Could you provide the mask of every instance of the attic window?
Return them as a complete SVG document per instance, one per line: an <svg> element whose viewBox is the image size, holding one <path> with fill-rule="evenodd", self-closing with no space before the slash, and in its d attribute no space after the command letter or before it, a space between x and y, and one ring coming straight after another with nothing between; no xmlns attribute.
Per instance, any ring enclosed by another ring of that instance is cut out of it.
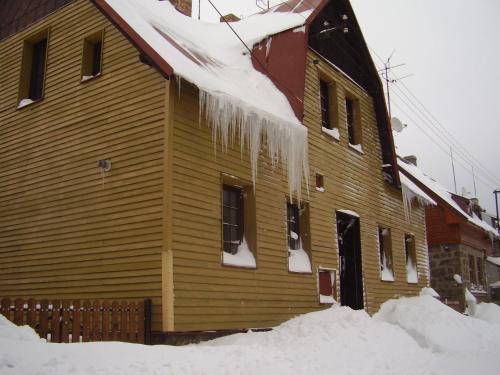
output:
<svg viewBox="0 0 500 375"><path fill-rule="evenodd" d="M321 121L321 128L323 132L329 135L338 140L339 139L338 124L337 126L338 121L337 94L336 84L335 83L322 78L320 78L320 99Z"/></svg>
<svg viewBox="0 0 500 375"><path fill-rule="evenodd" d="M362 141L361 136L360 111L359 104L359 100L354 98L350 96L346 96L345 100L346 122L347 127L349 144L352 146L360 146Z"/></svg>
<svg viewBox="0 0 500 375"><path fill-rule="evenodd" d="M92 78L99 76L102 72L102 56L103 36L103 32L102 30L88 36L84 40L82 60L82 82L86 81Z"/></svg>
<svg viewBox="0 0 500 375"><path fill-rule="evenodd" d="M45 30L29 38L24 41L19 92L18 103L18 107L22 107L42 99L43 95L46 66L48 39L48 30Z"/></svg>

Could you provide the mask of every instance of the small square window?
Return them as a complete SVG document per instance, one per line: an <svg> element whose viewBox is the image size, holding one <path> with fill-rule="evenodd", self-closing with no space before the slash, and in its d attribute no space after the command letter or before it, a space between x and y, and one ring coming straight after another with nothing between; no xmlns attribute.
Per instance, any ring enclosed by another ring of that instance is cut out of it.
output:
<svg viewBox="0 0 500 375"><path fill-rule="evenodd" d="M388 228L378 227L379 253L380 265L381 279L384 281L394 281L393 260L392 255L391 234L391 230Z"/></svg>
<svg viewBox="0 0 500 375"><path fill-rule="evenodd" d="M48 30L45 30L29 38L24 41L19 92L18 106L21 107L42 99L44 89L48 41Z"/></svg>
<svg viewBox="0 0 500 375"><path fill-rule="evenodd" d="M287 202L287 231L288 253L288 268L290 272L305 273L312 273L310 255L309 217L309 207L307 203L303 202L300 205L294 202Z"/></svg>
<svg viewBox="0 0 500 375"><path fill-rule="evenodd" d="M325 191L324 184L324 177L322 174L316 173L316 190L320 192L324 192Z"/></svg>
<svg viewBox="0 0 500 375"><path fill-rule="evenodd" d="M82 61L82 82L98 76L102 73L102 58L103 36L103 31L99 31L85 38L84 41Z"/></svg>
<svg viewBox="0 0 500 375"><path fill-rule="evenodd" d="M319 269L318 270L319 299L321 304L331 304L336 303L335 298L335 273L333 270Z"/></svg>
<svg viewBox="0 0 500 375"><path fill-rule="evenodd" d="M239 179L227 177L223 183L222 200L222 263L225 265L248 268L256 268L256 262L255 255L256 243L255 216L255 203L253 195L253 189L241 183Z"/></svg>
<svg viewBox="0 0 500 375"><path fill-rule="evenodd" d="M405 234L405 247L406 265L407 283L418 283L418 279L417 264L416 254L415 237L410 234Z"/></svg>

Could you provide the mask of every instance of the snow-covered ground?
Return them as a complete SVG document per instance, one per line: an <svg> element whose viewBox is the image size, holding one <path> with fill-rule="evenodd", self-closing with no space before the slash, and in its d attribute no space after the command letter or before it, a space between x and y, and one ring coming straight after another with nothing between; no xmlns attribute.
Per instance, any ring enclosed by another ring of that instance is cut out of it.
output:
<svg viewBox="0 0 500 375"><path fill-rule="evenodd" d="M477 374L500 374L500 307L480 303L478 318L464 316L445 306L428 294L419 297L390 300L372 318L363 311L354 311L344 307L335 306L324 311L307 314L288 321L270 332L238 334L195 345L181 347L159 346L148 346L120 343L47 344L27 327L15 327L0 315L0 374L42 375L77 374L170 374L232 374L336 374L376 374L385 375L434 374L438 375Z"/></svg>

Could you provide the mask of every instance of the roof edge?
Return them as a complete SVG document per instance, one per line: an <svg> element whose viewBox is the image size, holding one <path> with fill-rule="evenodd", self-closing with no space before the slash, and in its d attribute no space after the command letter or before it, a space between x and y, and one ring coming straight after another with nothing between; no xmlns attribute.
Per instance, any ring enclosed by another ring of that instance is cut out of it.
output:
<svg viewBox="0 0 500 375"><path fill-rule="evenodd" d="M137 49L151 60L151 64L166 78L169 79L174 74L174 70L139 34L104 0L91 0L94 5L98 8L101 13L107 17L134 46Z"/></svg>

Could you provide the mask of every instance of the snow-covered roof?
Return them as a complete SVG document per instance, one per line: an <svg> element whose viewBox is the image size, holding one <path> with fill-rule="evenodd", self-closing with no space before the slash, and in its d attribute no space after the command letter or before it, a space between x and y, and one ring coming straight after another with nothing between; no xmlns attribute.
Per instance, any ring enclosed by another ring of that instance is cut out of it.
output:
<svg viewBox="0 0 500 375"><path fill-rule="evenodd" d="M200 93L200 112L205 115L214 130L213 134L226 146L228 139L227 134L236 129L250 145L254 181L262 134L267 141L267 149L273 160L280 158L287 165L290 190L299 192L303 176L307 176L307 130L296 117L286 97L267 76L259 72L253 67L251 57L247 49L271 35L304 25L316 6L300 1L286 12L282 4L267 12L254 15L230 25L247 46L245 46L225 23L208 23L185 16L177 11L168 1L148 0L100 0L129 28L170 67L173 74L197 86Z"/></svg>
<svg viewBox="0 0 500 375"><path fill-rule="evenodd" d="M409 194L412 199L417 199L420 203L425 205L429 204L434 205L438 204L428 195L414 183L407 177L401 173L399 175L402 186L410 191L413 194Z"/></svg>
<svg viewBox="0 0 500 375"><path fill-rule="evenodd" d="M489 261L489 262L498 266L500 266L500 257L487 257L487 261Z"/></svg>
<svg viewBox="0 0 500 375"><path fill-rule="evenodd" d="M470 214L463 210L457 202L452 197L452 193L450 192L436 181L422 172L419 168L412 164L406 162L399 158L398 159L398 164L399 168L406 172L431 191L439 198L445 202L455 210L460 215L468 221L492 235L499 236L497 230L477 216L475 213Z"/></svg>

